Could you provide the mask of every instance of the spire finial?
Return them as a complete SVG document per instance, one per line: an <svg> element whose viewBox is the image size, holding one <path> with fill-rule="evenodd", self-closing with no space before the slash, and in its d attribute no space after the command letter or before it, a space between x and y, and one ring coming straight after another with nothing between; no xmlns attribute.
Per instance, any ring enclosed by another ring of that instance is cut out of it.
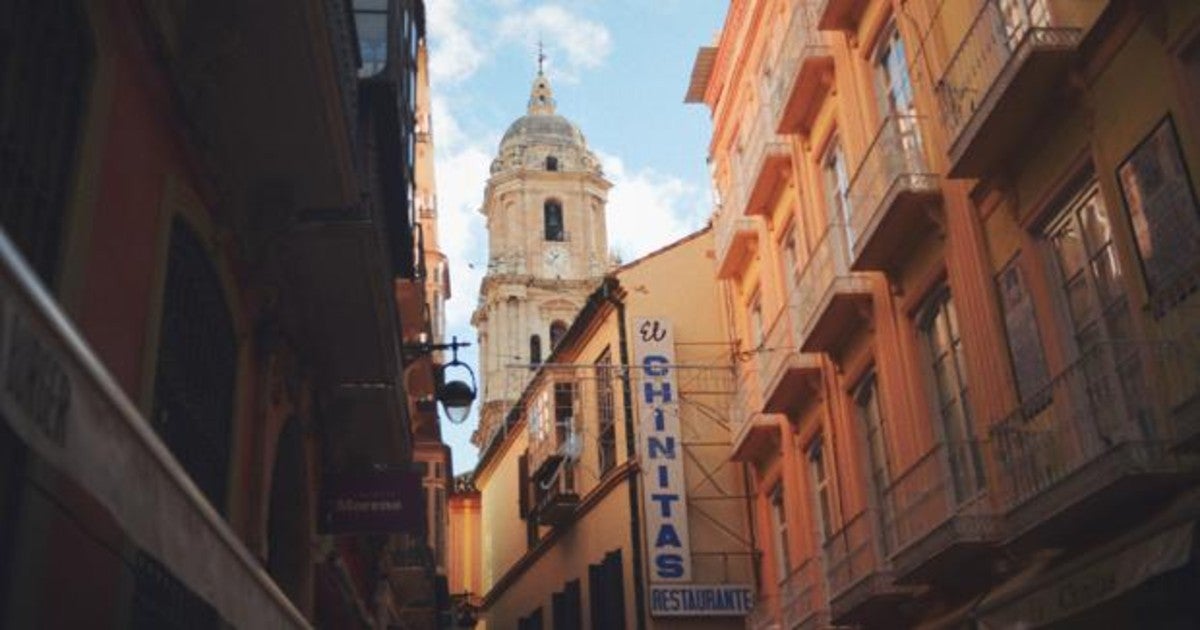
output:
<svg viewBox="0 0 1200 630"><path fill-rule="evenodd" d="M546 56L544 52L543 40L539 37L538 44L538 53L537 57L538 67L538 75L540 76L544 75L544 61L546 60Z"/></svg>

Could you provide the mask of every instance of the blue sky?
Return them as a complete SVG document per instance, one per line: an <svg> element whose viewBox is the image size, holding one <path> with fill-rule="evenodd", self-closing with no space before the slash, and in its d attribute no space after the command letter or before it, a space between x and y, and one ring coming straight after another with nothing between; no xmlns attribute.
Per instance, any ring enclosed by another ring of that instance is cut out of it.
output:
<svg viewBox="0 0 1200 630"><path fill-rule="evenodd" d="M480 206L490 163L503 131L523 113L536 70L537 41L544 41L547 73L555 93L559 112L579 125L614 185L608 198L609 245L629 261L704 225L713 209L705 159L711 127L707 107L682 102L697 47L710 43L720 26L729 3L718 0L427 0L441 246L451 260L453 296L447 307L448 333L475 343L475 332L469 322L486 262L486 240ZM456 474L475 467L477 453L468 440L475 426L474 416L460 427L443 422L443 435L452 448ZM475 367L475 347L459 355Z"/></svg>

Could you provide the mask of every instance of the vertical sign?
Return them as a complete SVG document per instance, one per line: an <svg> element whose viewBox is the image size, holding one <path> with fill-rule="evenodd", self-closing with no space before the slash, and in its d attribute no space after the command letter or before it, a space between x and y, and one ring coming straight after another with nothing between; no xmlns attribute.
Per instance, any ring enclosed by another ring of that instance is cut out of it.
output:
<svg viewBox="0 0 1200 630"><path fill-rule="evenodd" d="M634 358L639 377L636 394L640 427L639 445L642 462L644 509L646 516L646 535L651 582L685 582L691 580L691 563L683 461L683 448L680 437L678 392L675 374L675 359L673 335L669 321L661 318L636 318L634 322Z"/></svg>

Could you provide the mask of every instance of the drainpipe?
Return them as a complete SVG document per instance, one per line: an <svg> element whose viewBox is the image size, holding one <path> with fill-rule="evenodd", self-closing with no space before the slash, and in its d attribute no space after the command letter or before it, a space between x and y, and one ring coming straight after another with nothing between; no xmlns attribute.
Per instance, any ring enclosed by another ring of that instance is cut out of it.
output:
<svg viewBox="0 0 1200 630"><path fill-rule="evenodd" d="M641 527L640 521L638 484L640 470L635 470L628 480L631 523L630 527L636 622L636 629L645 630L646 626ZM631 370L628 349L625 306L620 296L613 293L612 288L617 284L614 278L611 284L607 280L603 286L603 296L616 308L618 320L619 346L619 360L621 365ZM636 458L636 446L633 415L633 405L629 370L622 382L622 394L625 422L627 458L632 461Z"/></svg>

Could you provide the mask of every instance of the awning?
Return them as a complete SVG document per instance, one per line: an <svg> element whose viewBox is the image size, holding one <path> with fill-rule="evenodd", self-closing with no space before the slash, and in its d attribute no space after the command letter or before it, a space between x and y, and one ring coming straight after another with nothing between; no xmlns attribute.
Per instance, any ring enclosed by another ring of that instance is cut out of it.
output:
<svg viewBox="0 0 1200 630"><path fill-rule="evenodd" d="M1191 556L1195 523L1189 520L1139 540L1122 539L1095 553L1052 569L1047 568L1048 562L1035 562L1028 571L1023 571L995 589L980 604L979 628L986 630L1041 627L1103 603L1132 590L1152 578L1182 567L1187 564Z"/></svg>

